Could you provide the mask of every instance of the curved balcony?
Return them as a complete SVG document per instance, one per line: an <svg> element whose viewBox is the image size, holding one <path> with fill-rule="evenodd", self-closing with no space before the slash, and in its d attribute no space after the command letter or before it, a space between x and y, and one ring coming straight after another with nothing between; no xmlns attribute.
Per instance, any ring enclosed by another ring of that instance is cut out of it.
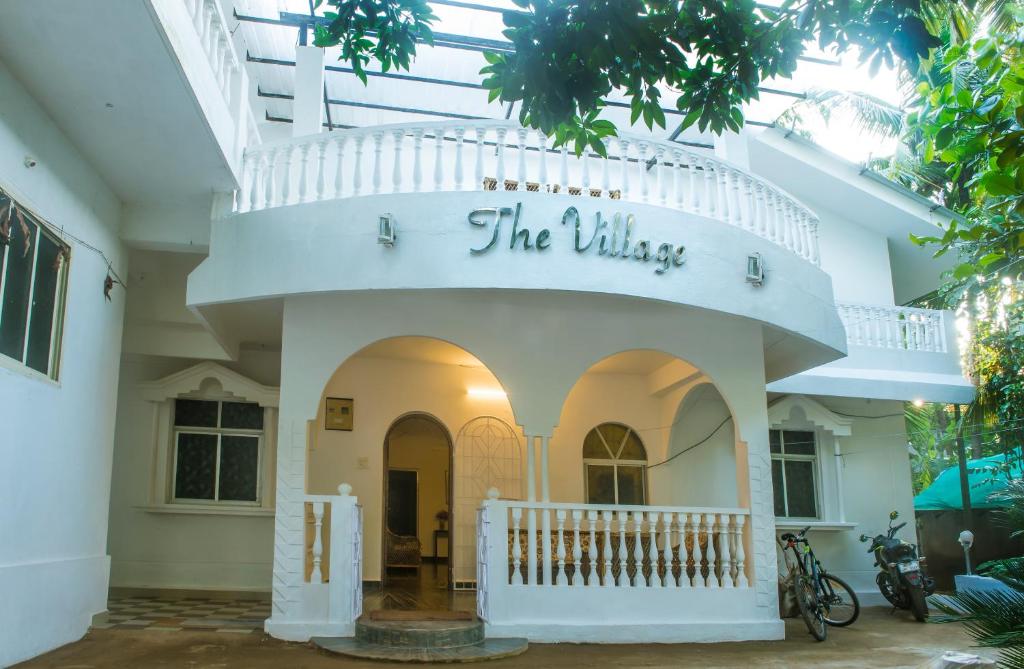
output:
<svg viewBox="0 0 1024 669"><path fill-rule="evenodd" d="M382 126L331 132L265 144L245 151L243 187L235 193L232 210L236 214L295 204L382 194L493 191L539 191L567 197L592 197L654 205L711 218L748 231L818 266L818 219L812 211L778 187L727 162L695 152L679 144L628 135L606 139L607 157L588 151L578 158L564 146L553 149L553 140L536 131L505 121L444 122Z"/></svg>

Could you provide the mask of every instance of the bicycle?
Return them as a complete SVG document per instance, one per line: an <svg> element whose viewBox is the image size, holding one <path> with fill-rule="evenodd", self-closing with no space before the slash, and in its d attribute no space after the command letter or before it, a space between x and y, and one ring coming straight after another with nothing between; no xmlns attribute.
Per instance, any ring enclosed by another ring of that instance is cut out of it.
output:
<svg viewBox="0 0 1024 669"><path fill-rule="evenodd" d="M798 571L793 585L798 607L811 635L818 641L825 641L828 626L844 627L853 623L859 617L860 605L857 596L845 581L827 572L816 557L805 535L811 527L806 527L797 534L784 533L780 538L785 556L787 550L792 550ZM787 566L790 560L786 557Z"/></svg>

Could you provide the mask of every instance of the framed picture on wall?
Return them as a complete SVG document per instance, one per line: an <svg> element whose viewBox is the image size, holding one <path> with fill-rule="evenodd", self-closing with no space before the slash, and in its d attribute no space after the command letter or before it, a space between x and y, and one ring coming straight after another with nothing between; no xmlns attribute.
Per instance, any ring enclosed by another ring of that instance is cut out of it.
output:
<svg viewBox="0 0 1024 669"><path fill-rule="evenodd" d="M335 430L352 431L354 423L354 400L351 398L333 398L329 397L326 399L325 418L325 429L330 430Z"/></svg>

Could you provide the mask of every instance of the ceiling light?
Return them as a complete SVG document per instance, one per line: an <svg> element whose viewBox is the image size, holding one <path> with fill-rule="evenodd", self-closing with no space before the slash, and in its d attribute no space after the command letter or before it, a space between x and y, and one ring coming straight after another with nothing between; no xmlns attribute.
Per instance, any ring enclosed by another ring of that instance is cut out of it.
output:
<svg viewBox="0 0 1024 669"><path fill-rule="evenodd" d="M497 388L473 387L467 388L467 393L469 396L484 399L506 399L507 395L504 390Z"/></svg>

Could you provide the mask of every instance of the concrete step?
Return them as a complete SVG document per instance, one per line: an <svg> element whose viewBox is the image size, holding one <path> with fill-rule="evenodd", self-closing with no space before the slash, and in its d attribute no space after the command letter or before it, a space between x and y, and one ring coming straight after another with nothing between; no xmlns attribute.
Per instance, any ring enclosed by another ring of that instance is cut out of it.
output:
<svg viewBox="0 0 1024 669"><path fill-rule="evenodd" d="M400 662L469 662L503 658L520 654L528 648L527 639L485 639L483 622L471 615L452 615L448 612L405 612L398 616L363 615L356 623L355 637L314 637L310 642L325 651L349 657Z"/></svg>

